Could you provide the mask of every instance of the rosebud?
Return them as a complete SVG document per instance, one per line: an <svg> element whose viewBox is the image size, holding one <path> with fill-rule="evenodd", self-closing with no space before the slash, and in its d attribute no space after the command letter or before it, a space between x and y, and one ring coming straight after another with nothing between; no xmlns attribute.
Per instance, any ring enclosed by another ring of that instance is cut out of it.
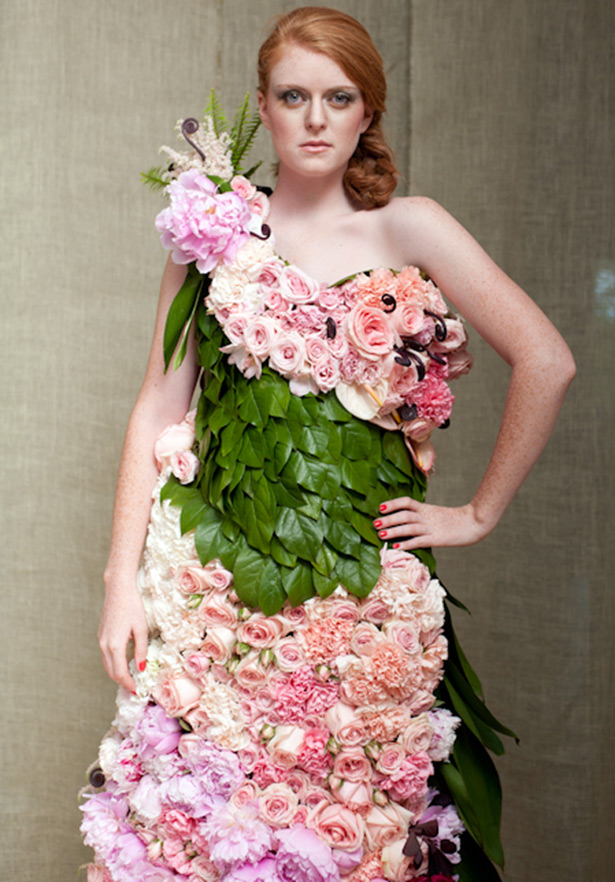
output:
<svg viewBox="0 0 615 882"><path fill-rule="evenodd" d="M261 651L259 655L259 661L264 667L268 667L274 660L274 654L272 648L266 648Z"/></svg>
<svg viewBox="0 0 615 882"><path fill-rule="evenodd" d="M162 853L162 839L155 839L147 845L147 856L150 861L157 861L161 857Z"/></svg>
<svg viewBox="0 0 615 882"><path fill-rule="evenodd" d="M200 605L203 599L203 595L199 594L192 594L188 599L186 604L189 609L197 609Z"/></svg>
<svg viewBox="0 0 615 882"><path fill-rule="evenodd" d="M240 658L232 658L227 664L227 669L229 674L234 675L237 668L240 663Z"/></svg>
<svg viewBox="0 0 615 882"><path fill-rule="evenodd" d="M237 655L242 656L246 655L250 652L251 648L249 644L241 642L237 642L234 647L234 651Z"/></svg>
<svg viewBox="0 0 615 882"><path fill-rule="evenodd" d="M327 742L326 748L332 755L336 755L341 749L341 745L338 743L332 735Z"/></svg>
<svg viewBox="0 0 615 882"><path fill-rule="evenodd" d="M372 795L373 802L377 805L382 807L388 804L389 799L386 793L379 789L375 788Z"/></svg>
<svg viewBox="0 0 615 882"><path fill-rule="evenodd" d="M244 606L238 612L238 617L239 621L244 621L250 618L252 614L249 608Z"/></svg>
<svg viewBox="0 0 615 882"><path fill-rule="evenodd" d="M260 737L262 741L270 741L274 736L276 731L275 727L269 724L265 724L262 728L260 733Z"/></svg>
<svg viewBox="0 0 615 882"><path fill-rule="evenodd" d="M329 667L325 664L321 664L316 666L314 672L316 678L321 682L327 682L331 675L331 671Z"/></svg>
<svg viewBox="0 0 615 882"><path fill-rule="evenodd" d="M377 762L382 752L382 748L379 742L371 741L364 747L364 751L367 757L375 762Z"/></svg>

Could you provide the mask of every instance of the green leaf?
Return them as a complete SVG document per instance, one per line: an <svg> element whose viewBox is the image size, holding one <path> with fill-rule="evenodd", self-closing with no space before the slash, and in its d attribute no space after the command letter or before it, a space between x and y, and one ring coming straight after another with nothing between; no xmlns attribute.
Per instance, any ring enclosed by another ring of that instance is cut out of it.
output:
<svg viewBox="0 0 615 882"><path fill-rule="evenodd" d="M249 427L246 430L243 435L240 448L237 457L239 461L244 463L248 466L256 468L263 466L265 455L265 451L262 433Z"/></svg>
<svg viewBox="0 0 615 882"><path fill-rule="evenodd" d="M326 499L334 499L339 492L340 484L339 470L337 466L321 462L307 455L303 455L295 450L291 455L281 475L282 480L286 482L289 478L300 485Z"/></svg>
<svg viewBox="0 0 615 882"><path fill-rule="evenodd" d="M286 486L281 483L276 483L272 485L272 490L278 505L290 508L298 508L305 504L305 495L295 488Z"/></svg>
<svg viewBox="0 0 615 882"><path fill-rule="evenodd" d="M385 459L380 462L377 468L376 473L378 480L392 485L403 484L407 481L407 477L389 461ZM408 493L403 494L408 496Z"/></svg>
<svg viewBox="0 0 615 882"><path fill-rule="evenodd" d="M348 521L353 510L352 506L348 499L345 495L341 494L332 500L325 500L323 503L323 507L331 519L338 521L344 522Z"/></svg>
<svg viewBox="0 0 615 882"><path fill-rule="evenodd" d="M313 583L317 593L320 597L325 598L331 595L336 589L340 582L340 580L335 570L330 576L323 576L315 570L313 572Z"/></svg>
<svg viewBox="0 0 615 882"><path fill-rule="evenodd" d="M172 474L161 490L160 497L161 502L168 499L174 506L182 506L186 503L194 499L198 499L201 495L197 486L193 483L186 485L181 484Z"/></svg>
<svg viewBox="0 0 615 882"><path fill-rule="evenodd" d="M408 451L402 438L401 433L395 432L385 432L383 439L383 451L386 458L398 469L404 474L410 478L414 477L415 470Z"/></svg>
<svg viewBox="0 0 615 882"><path fill-rule="evenodd" d="M260 428L265 426L270 415L279 416L285 416L285 403L290 393L286 385L286 391L276 383L275 379L268 373L263 373L258 383L247 381L241 384L241 401L239 405L239 415L241 419Z"/></svg>
<svg viewBox="0 0 615 882"><path fill-rule="evenodd" d="M244 604L256 608L259 604L259 589L266 559L262 554L247 545L237 554L233 569L234 589Z"/></svg>
<svg viewBox="0 0 615 882"><path fill-rule="evenodd" d="M501 878L495 867L469 833L462 834L461 843L461 863L455 865L455 871L459 873L460 882L501 882Z"/></svg>
<svg viewBox="0 0 615 882"><path fill-rule="evenodd" d="M314 559L318 553L323 537L322 529L317 522L291 508L281 507L277 512L274 525L275 533L288 551L308 560Z"/></svg>
<svg viewBox="0 0 615 882"><path fill-rule="evenodd" d="M286 567L294 567L297 563L297 556L288 552L275 535L271 538L270 548L270 552L273 558L277 563Z"/></svg>
<svg viewBox="0 0 615 882"><path fill-rule="evenodd" d="M183 503L180 518L180 527L182 535L195 528L201 520L208 506L200 492L193 498Z"/></svg>
<svg viewBox="0 0 615 882"><path fill-rule="evenodd" d="M325 542L323 542L316 557L313 559L312 564L315 570L325 577L330 577L338 560L338 554Z"/></svg>
<svg viewBox="0 0 615 882"><path fill-rule="evenodd" d="M228 551L230 543L222 530L223 516L213 508L207 507L200 521L196 527L195 538L195 544L198 556L203 565L217 557L222 557L223 552Z"/></svg>
<svg viewBox="0 0 615 882"><path fill-rule="evenodd" d="M370 478L371 470L363 463L357 462L344 458L341 461L341 481L343 485L361 494L365 494L370 485Z"/></svg>
<svg viewBox="0 0 615 882"><path fill-rule="evenodd" d="M238 419L235 419L220 432L220 449L223 456L227 456L232 451L236 449L241 439L243 433L247 425Z"/></svg>
<svg viewBox="0 0 615 882"><path fill-rule="evenodd" d="M341 584L351 593L358 597L366 597L374 586L381 572L381 563L378 551L371 546L361 545L358 559L340 555L336 565L336 570Z"/></svg>
<svg viewBox="0 0 615 882"><path fill-rule="evenodd" d="M444 681L447 685L451 684L461 697L473 714L493 729L518 741L518 739L514 732L499 722L489 710L480 698L475 695L470 685L457 665L449 658L446 664Z"/></svg>
<svg viewBox="0 0 615 882"><path fill-rule="evenodd" d="M380 549L382 544L373 525L372 519L357 511L353 511L349 519L353 527L362 538L366 541Z"/></svg>
<svg viewBox="0 0 615 882"><path fill-rule="evenodd" d="M282 584L281 572L280 569L273 559L267 558L261 576L258 592L258 604L263 613L268 616L276 614L282 607L286 599L286 593Z"/></svg>
<svg viewBox="0 0 615 882"><path fill-rule="evenodd" d="M462 775L452 762L442 763L440 770L445 781L453 798L462 820L466 828L474 840L480 843L482 837L478 818L472 804L472 800Z"/></svg>
<svg viewBox="0 0 615 882"><path fill-rule="evenodd" d="M340 552L350 555L355 556L358 552L361 540L359 535L355 529L348 523L331 519L327 519L324 525L324 533L327 540L334 548Z"/></svg>
<svg viewBox="0 0 615 882"><path fill-rule="evenodd" d="M327 418L335 422L349 422L357 419L346 410L337 398L334 392L331 392L321 398L323 412Z"/></svg>
<svg viewBox="0 0 615 882"><path fill-rule="evenodd" d="M354 418L351 422L347 422L341 427L342 441L344 456L351 460L359 461L367 459L371 453L372 443L372 435L367 425Z"/></svg>
<svg viewBox="0 0 615 882"><path fill-rule="evenodd" d="M147 172L141 172L140 175L142 183L149 185L152 190L159 190L168 186L169 182L162 178L162 174L167 170L162 167L156 167L152 166Z"/></svg>
<svg viewBox="0 0 615 882"><path fill-rule="evenodd" d="M306 600L314 595L314 590L312 578L312 569L310 565L300 560L291 570L287 567L283 567L281 572L284 589L292 606L298 606Z"/></svg>
<svg viewBox="0 0 615 882"><path fill-rule="evenodd" d="M502 755L504 752L504 747L501 741L492 729L480 720L480 718L474 716L471 710L459 695L450 682L448 681L439 687L438 693L442 692L444 700L448 695L449 701L444 704L451 705L455 711L470 730L487 748L491 750L497 755Z"/></svg>
<svg viewBox="0 0 615 882"><path fill-rule="evenodd" d="M185 280L174 299L168 312L164 330L163 345L165 372L168 368L172 357L181 339L185 343L198 304L200 291L204 276L197 272L195 264L190 264ZM181 363L183 356L178 365L176 358L175 370Z"/></svg>

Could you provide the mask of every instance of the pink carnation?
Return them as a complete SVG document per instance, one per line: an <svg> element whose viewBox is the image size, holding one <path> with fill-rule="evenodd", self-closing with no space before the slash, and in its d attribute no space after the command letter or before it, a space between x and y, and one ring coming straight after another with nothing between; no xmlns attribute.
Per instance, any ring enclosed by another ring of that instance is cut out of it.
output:
<svg viewBox="0 0 615 882"><path fill-rule="evenodd" d="M411 395L412 401L417 407L421 416L432 421L437 426L442 425L451 415L454 398L446 382L428 373L422 381L417 384Z"/></svg>
<svg viewBox="0 0 615 882"><path fill-rule="evenodd" d="M233 192L219 193L216 185L206 176L194 169L181 174L177 180L172 181L168 188L171 205L158 214L155 224L161 235L161 241L164 248L172 251L172 260L179 265L195 262L200 273L208 273L222 260L229 265L235 258L238 250L249 237L248 227L250 213L245 200Z"/></svg>
<svg viewBox="0 0 615 882"><path fill-rule="evenodd" d="M330 734L329 730L324 728L313 728L306 731L301 749L297 758L297 765L302 769L320 779L324 779L332 765L332 758L326 747Z"/></svg>

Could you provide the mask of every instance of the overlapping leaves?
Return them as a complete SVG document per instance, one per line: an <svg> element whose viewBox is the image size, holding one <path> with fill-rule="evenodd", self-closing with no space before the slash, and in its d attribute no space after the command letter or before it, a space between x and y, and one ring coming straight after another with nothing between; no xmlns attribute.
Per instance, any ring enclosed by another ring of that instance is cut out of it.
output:
<svg viewBox="0 0 615 882"><path fill-rule="evenodd" d="M170 479L162 495L182 507L181 530L195 529L196 548L202 563L217 557L234 573L234 589L247 605L260 607L267 615L277 612L288 597L294 606L315 595L329 596L340 582L359 598L367 595L380 575L380 542L372 523L381 502L397 495L425 496L425 478L413 465L400 435L382 431L350 415L332 393L297 397L291 393L286 379L263 366L261 378L249 380L220 353L220 346L226 342L218 322L199 304L197 311L200 362L205 370L205 387L197 409L196 428L202 465L197 480L187 488ZM195 309L189 290L173 316L174 332L169 334L169 347L182 341ZM423 559L431 565L431 556L423 552ZM167 364L173 351L166 353Z"/></svg>

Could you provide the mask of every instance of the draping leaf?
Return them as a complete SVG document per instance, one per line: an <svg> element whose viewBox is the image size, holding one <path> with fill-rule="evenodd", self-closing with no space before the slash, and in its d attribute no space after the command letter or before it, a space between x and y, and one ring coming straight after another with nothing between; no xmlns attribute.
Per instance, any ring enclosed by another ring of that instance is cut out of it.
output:
<svg viewBox="0 0 615 882"><path fill-rule="evenodd" d="M183 335L186 336L184 329L188 331L195 313L199 298L199 294L204 277L197 271L195 264L190 264L186 277L182 285L174 299L167 315L163 338L163 345L165 372L168 368L172 357Z"/></svg>
<svg viewBox="0 0 615 882"><path fill-rule="evenodd" d="M232 451L236 449L243 433L247 425L239 420L235 419L220 432L220 449L223 456L227 456Z"/></svg>
<svg viewBox="0 0 615 882"><path fill-rule="evenodd" d="M479 822L472 804L472 800L462 775L452 762L442 763L440 771L447 785L454 800L462 821L474 840L480 844L482 838Z"/></svg>
<svg viewBox="0 0 615 882"><path fill-rule="evenodd" d="M170 476L168 480L162 488L160 494L160 501L170 500L173 505L180 506L193 499L197 499L200 495L198 488L194 484L182 485L174 476Z"/></svg>
<svg viewBox="0 0 615 882"><path fill-rule="evenodd" d="M246 429L243 435L240 448L237 457L240 461L251 467L260 467L264 464L265 451L262 433L250 427Z"/></svg>
<svg viewBox="0 0 615 882"><path fill-rule="evenodd" d="M493 863L489 860L470 834L466 832L461 836L461 863L455 865L455 871L459 873L460 882L501 882L501 878Z"/></svg>
<svg viewBox="0 0 615 882"><path fill-rule="evenodd" d="M378 551L371 546L361 544L358 559L347 557L340 555L335 568L341 584L351 593L358 597L364 597L368 595L379 577L381 570L381 565Z"/></svg>
<svg viewBox="0 0 615 882"><path fill-rule="evenodd" d="M311 560L316 557L323 539L322 530L317 522L291 508L282 507L277 510L274 526L276 534L287 550L307 560Z"/></svg>
<svg viewBox="0 0 615 882"><path fill-rule="evenodd" d="M282 581L285 591L292 606L298 606L306 600L314 595L314 590L312 576L312 569L310 565L303 561L299 561L293 568L283 567L281 573Z"/></svg>
<svg viewBox="0 0 615 882"><path fill-rule="evenodd" d="M480 698L475 695L470 685L457 665L449 658L445 668L445 681L449 681L475 716L481 720L493 729L518 741L517 737L513 731L499 722L489 710Z"/></svg>
<svg viewBox="0 0 615 882"><path fill-rule="evenodd" d="M470 730L487 748L491 750L497 755L502 755L504 752L504 747L501 741L492 729L475 716L467 705L459 695L450 682L451 681L447 681L439 686L438 693L444 700L448 696L449 701L444 703L451 706Z"/></svg>
<svg viewBox="0 0 615 882"><path fill-rule="evenodd" d="M498 775L494 765L487 751L475 736L465 727L461 726L457 731L453 754L455 765L463 779L468 796L471 801L478 824L479 836L475 837L489 858L502 867L503 855L499 832L501 813L501 789Z"/></svg>
<svg viewBox="0 0 615 882"><path fill-rule="evenodd" d="M290 478L305 488L327 499L333 499L339 491L340 485L339 469L335 465L324 463L306 455L301 455L297 450L291 454L287 464L281 474L283 480Z"/></svg>
<svg viewBox="0 0 615 882"><path fill-rule="evenodd" d="M350 516L349 520L353 527L362 538L379 549L381 546L381 542L373 525L372 519L357 511L353 511Z"/></svg>

